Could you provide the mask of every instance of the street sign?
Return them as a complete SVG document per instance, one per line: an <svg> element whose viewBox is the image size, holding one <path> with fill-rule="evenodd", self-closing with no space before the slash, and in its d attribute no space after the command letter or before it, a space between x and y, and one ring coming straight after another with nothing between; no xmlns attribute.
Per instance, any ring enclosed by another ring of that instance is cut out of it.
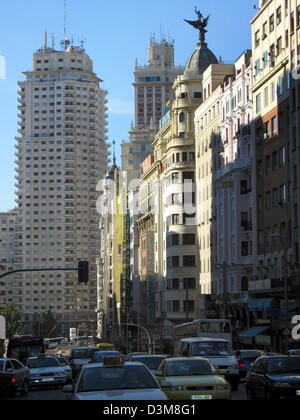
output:
<svg viewBox="0 0 300 420"><path fill-rule="evenodd" d="M233 189L234 187L234 182L232 181L226 181L222 182L222 188L225 189Z"/></svg>
<svg viewBox="0 0 300 420"><path fill-rule="evenodd" d="M285 329L283 333L283 336L291 336L291 331L289 329Z"/></svg>
<svg viewBox="0 0 300 420"><path fill-rule="evenodd" d="M6 325L5 318L2 316L0 316L0 339L5 339L6 337Z"/></svg>

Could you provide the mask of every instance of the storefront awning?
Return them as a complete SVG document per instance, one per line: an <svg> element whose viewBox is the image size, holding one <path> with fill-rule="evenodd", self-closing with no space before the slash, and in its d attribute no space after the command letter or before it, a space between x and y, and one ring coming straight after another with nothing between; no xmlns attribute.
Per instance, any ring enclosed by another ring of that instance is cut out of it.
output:
<svg viewBox="0 0 300 420"><path fill-rule="evenodd" d="M248 303L248 307L249 311L265 311L273 309L277 309L276 300L273 298L269 298L267 299L254 299L249 301Z"/></svg>
<svg viewBox="0 0 300 420"><path fill-rule="evenodd" d="M260 326L258 327L253 327L248 330L247 330L243 332L239 335L239 338L252 338L256 336L261 334L269 329L271 327L265 326Z"/></svg>

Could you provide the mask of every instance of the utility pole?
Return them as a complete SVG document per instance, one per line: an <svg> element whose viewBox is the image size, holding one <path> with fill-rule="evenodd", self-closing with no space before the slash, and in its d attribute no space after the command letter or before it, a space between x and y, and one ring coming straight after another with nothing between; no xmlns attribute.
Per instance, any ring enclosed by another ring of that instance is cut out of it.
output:
<svg viewBox="0 0 300 420"><path fill-rule="evenodd" d="M223 265L223 305L224 319L226 319L227 305L227 288L226 267L226 263L224 260Z"/></svg>

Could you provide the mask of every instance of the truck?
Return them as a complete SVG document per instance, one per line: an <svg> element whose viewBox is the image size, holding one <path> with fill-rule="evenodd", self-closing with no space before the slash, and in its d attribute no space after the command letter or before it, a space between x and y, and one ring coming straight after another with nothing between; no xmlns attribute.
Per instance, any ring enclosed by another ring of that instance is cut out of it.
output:
<svg viewBox="0 0 300 420"><path fill-rule="evenodd" d="M36 357L42 354L45 354L45 346L43 337L35 337L31 335L27 335L23 336L18 336L11 338L7 340L5 357L19 360L24 365L29 357Z"/></svg>
<svg viewBox="0 0 300 420"><path fill-rule="evenodd" d="M5 347L6 329L6 322L4 317L2 316L0 316L0 357L4 357L3 356L5 352Z"/></svg>

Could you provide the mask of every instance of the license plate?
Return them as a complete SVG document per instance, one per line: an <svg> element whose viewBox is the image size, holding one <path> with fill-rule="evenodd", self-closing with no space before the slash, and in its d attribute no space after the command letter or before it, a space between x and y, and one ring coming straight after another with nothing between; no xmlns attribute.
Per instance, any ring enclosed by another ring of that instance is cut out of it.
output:
<svg viewBox="0 0 300 420"><path fill-rule="evenodd" d="M192 395L191 398L191 400L211 400L213 399L212 395Z"/></svg>
<svg viewBox="0 0 300 420"><path fill-rule="evenodd" d="M43 377L42 382L54 382L54 378L44 378Z"/></svg>
<svg viewBox="0 0 300 420"><path fill-rule="evenodd" d="M296 392L296 396L300 396L300 390L297 390Z"/></svg>

